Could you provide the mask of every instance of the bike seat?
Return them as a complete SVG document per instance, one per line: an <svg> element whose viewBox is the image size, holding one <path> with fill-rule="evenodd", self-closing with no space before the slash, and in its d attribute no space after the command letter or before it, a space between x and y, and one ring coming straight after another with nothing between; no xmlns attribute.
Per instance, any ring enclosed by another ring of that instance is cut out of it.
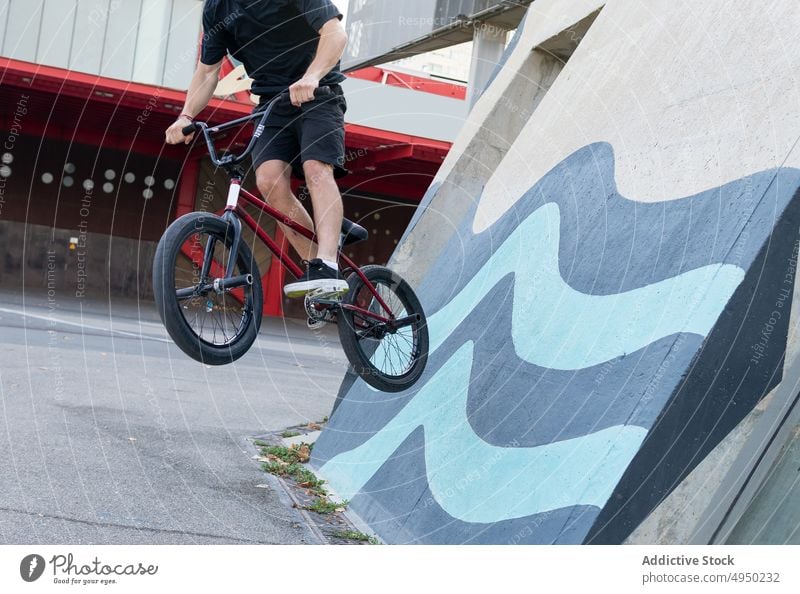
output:
<svg viewBox="0 0 800 594"><path fill-rule="evenodd" d="M343 218L341 233L344 236L343 245L350 245L364 240L368 238L369 234L367 230L361 226L345 218Z"/></svg>

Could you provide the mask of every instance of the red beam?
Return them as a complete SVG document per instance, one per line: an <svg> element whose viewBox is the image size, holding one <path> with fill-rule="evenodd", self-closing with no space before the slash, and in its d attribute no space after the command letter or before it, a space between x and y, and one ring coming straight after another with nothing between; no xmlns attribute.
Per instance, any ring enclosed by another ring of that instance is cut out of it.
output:
<svg viewBox="0 0 800 594"><path fill-rule="evenodd" d="M39 137L72 142L122 151L139 153L170 158L180 160L186 156L185 147L172 147L145 137L128 132L124 134L109 131L108 133L101 130L87 128L86 126L74 127L74 121L68 125L53 121L47 122L31 118L26 120L22 132L27 136ZM8 117L0 118L0 125L9 130L11 122Z"/></svg>
<svg viewBox="0 0 800 594"><path fill-rule="evenodd" d="M349 175L341 180L339 184L343 192L375 194L404 200L414 203L419 202L432 181L435 174L407 174L383 175L372 173L368 175L360 174Z"/></svg>
<svg viewBox="0 0 800 594"><path fill-rule="evenodd" d="M465 100L467 88L466 84L459 84L426 76L416 76L412 74L373 66L349 72L348 76L392 86L400 87L458 99Z"/></svg>
<svg viewBox="0 0 800 594"><path fill-rule="evenodd" d="M97 102L121 108L135 109L138 113L149 107L151 112L173 117L179 113L185 101L186 95L184 91L114 79L0 57L0 84L21 88L28 92L77 98L86 101ZM352 124L346 124L346 137L348 150L386 145L408 144L415 146L415 155L424 160L440 163L451 147L451 143ZM252 113L252 104L214 98L197 118L214 123L221 123Z"/></svg>
<svg viewBox="0 0 800 594"><path fill-rule="evenodd" d="M283 317L283 287L285 279L285 270L279 259L273 255L269 269L262 279L263 290L265 295L264 306L264 315L278 317ZM280 227L276 224L274 241L284 253L287 253L288 247L288 243Z"/></svg>
<svg viewBox="0 0 800 594"><path fill-rule="evenodd" d="M346 124L347 146L363 146L368 147L379 145L391 145L406 144L429 149L437 154L447 155L452 145L448 142L425 138L412 135L389 131L353 124Z"/></svg>
<svg viewBox="0 0 800 594"><path fill-rule="evenodd" d="M371 171L376 169L379 164L383 163L411 158L414 153L414 148L412 145L402 144L400 145L379 147L374 149L364 149L364 154L346 164L347 169L354 172L365 170Z"/></svg>
<svg viewBox="0 0 800 594"><path fill-rule="evenodd" d="M155 112L173 115L178 115L186 99L186 92L157 86L125 81L48 66L0 57L0 84L17 86L28 89L32 92L47 92L120 106L132 107L140 110L150 104ZM213 98L200 117L219 123L247 115L252 111L252 105Z"/></svg>
<svg viewBox="0 0 800 594"><path fill-rule="evenodd" d="M195 210L196 199L199 182L200 163L199 159L189 159L185 161L180 177L175 214L176 219Z"/></svg>

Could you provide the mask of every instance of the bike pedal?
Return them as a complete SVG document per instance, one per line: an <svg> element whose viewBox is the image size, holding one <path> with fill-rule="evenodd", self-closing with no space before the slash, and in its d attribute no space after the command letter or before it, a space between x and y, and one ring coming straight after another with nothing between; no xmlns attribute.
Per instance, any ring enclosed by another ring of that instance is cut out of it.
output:
<svg viewBox="0 0 800 594"><path fill-rule="evenodd" d="M326 320L316 319L312 318L308 318L306 322L308 328L312 330L318 329L327 326L329 322Z"/></svg>
<svg viewBox="0 0 800 594"><path fill-rule="evenodd" d="M323 289L317 289L306 294L306 297L311 301L341 301L343 297L347 292L347 290L342 290L334 291Z"/></svg>

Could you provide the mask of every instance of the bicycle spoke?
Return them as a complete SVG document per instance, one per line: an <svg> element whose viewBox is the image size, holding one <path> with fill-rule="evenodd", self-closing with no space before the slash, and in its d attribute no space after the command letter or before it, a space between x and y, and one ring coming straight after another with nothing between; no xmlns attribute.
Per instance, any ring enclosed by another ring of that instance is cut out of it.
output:
<svg viewBox="0 0 800 594"><path fill-rule="evenodd" d="M377 338L376 334L381 325L354 312L352 317L355 335L359 341L363 343L365 352L372 352L371 361L375 368L385 375L400 377L413 367L416 356L416 350L413 328L405 327L392 333L383 328L384 332L382 338ZM367 303L366 310L380 315L402 317L406 315L406 308L395 291L396 285L390 286L384 283L376 283L375 288L377 293L386 305L388 310L382 306L374 294L364 287L355 302L360 305ZM370 351L366 348L368 341L376 341L375 349Z"/></svg>
<svg viewBox="0 0 800 594"><path fill-rule="evenodd" d="M227 304L225 299L228 295L223 295L223 299L222 300L225 307L225 311L226 315L227 318L235 332L238 327L234 319L231 318L230 313L227 307Z"/></svg>
<svg viewBox="0 0 800 594"><path fill-rule="evenodd" d="M404 359L403 355L400 351L396 342L392 339L388 341L392 348L394 353L396 353L399 365L401 372L407 370L407 365L404 365Z"/></svg>
<svg viewBox="0 0 800 594"><path fill-rule="evenodd" d="M386 341L380 341L383 349L383 358L384 362L388 362L392 372L394 375L394 367L391 358L391 354L389 351Z"/></svg>
<svg viewBox="0 0 800 594"><path fill-rule="evenodd" d="M230 294L210 292L203 296L191 295L176 295L176 299L183 304L184 318L200 340L218 346L227 345L234 341L248 327L246 311L247 304L251 303L249 289L243 288L244 298L242 303ZM221 263L227 263L232 256L231 251L225 243L225 238L203 233L192 235L184 244L175 263L175 290L185 292L210 283L226 273ZM242 272L242 267L237 262L235 275ZM208 276L204 278L203 270L208 270Z"/></svg>

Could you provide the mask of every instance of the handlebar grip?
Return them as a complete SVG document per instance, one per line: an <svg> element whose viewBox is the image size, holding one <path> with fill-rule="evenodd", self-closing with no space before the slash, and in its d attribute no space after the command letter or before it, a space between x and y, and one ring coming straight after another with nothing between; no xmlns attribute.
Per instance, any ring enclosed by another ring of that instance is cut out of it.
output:
<svg viewBox="0 0 800 594"><path fill-rule="evenodd" d="M196 126L193 122L192 124L187 126L182 129L182 132L184 136L188 136L192 134L196 131Z"/></svg>

